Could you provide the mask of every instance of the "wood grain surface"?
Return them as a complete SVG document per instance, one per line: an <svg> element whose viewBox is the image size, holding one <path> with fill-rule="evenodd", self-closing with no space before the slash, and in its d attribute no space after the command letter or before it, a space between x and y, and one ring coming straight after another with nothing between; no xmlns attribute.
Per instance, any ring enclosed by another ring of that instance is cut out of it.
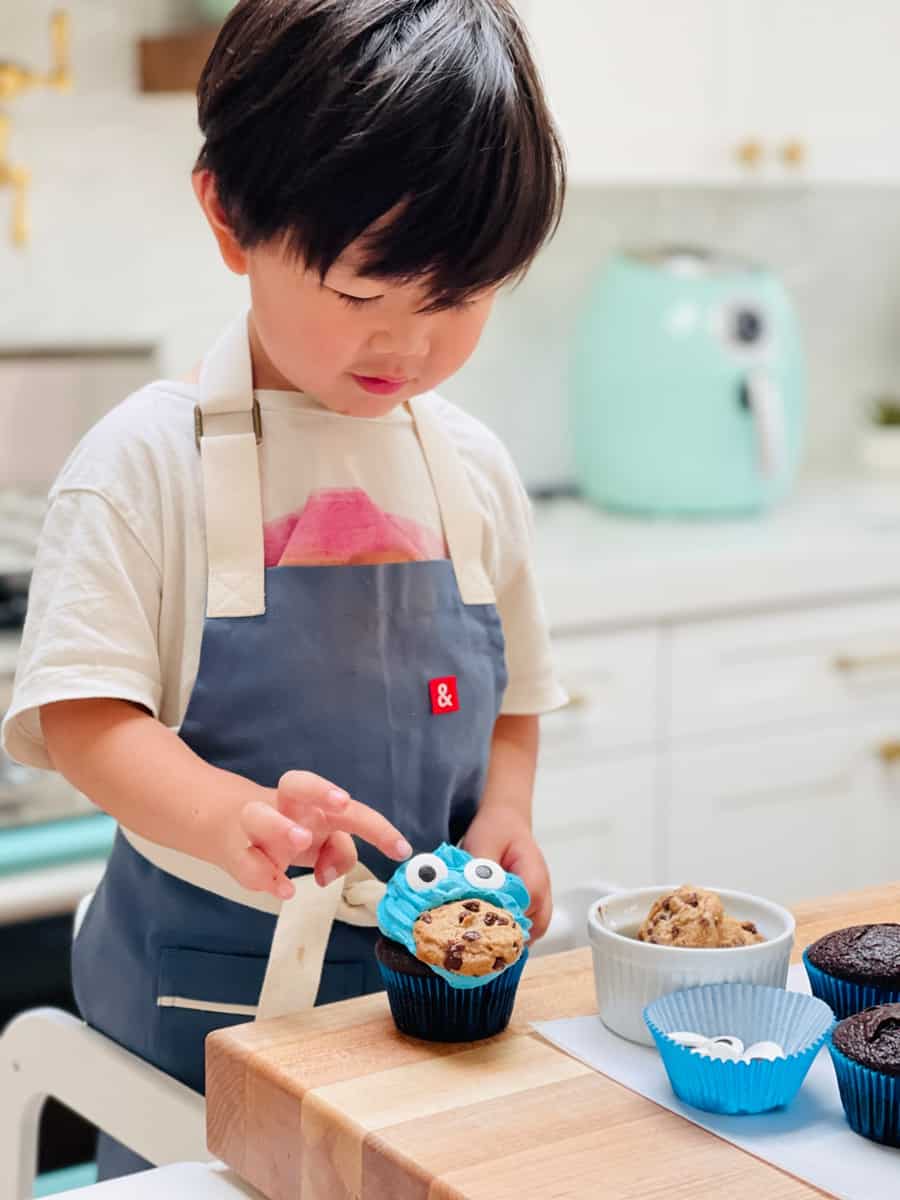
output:
<svg viewBox="0 0 900 1200"><path fill-rule="evenodd" d="M440 1045L407 1038L396 1031L383 993L320 1008L305 1014L235 1027L212 1035L207 1042L208 1148L271 1200L688 1200L801 1200L823 1194L569 1058L530 1031L529 1022L596 1012L590 950L578 950L528 962L509 1029L499 1037L475 1044ZM900 920L900 883L799 905L795 961L805 946L831 929L862 922Z"/></svg>

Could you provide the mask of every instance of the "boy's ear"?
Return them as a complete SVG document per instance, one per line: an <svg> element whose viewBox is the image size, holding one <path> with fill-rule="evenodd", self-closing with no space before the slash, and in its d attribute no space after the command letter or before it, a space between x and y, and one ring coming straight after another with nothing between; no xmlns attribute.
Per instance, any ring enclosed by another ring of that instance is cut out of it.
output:
<svg viewBox="0 0 900 1200"><path fill-rule="evenodd" d="M247 256L235 236L218 196L215 178L212 172L206 169L199 169L192 174L192 185L196 196L218 244L222 258L228 268L237 275L247 275Z"/></svg>

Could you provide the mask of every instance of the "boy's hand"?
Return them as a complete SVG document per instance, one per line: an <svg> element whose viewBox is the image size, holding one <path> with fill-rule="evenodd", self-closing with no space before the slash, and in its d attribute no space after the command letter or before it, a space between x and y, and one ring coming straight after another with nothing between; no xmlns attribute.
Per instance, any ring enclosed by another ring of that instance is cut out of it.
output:
<svg viewBox="0 0 900 1200"><path fill-rule="evenodd" d="M323 887L347 872L357 863L357 852L351 834L364 838L391 859L402 860L412 855L412 849L400 832L377 811L355 800L328 780L307 771L290 771L282 777L276 790L270 790L271 802L266 799L251 800L240 809L238 827L229 838L225 868L244 888L268 892L282 900L294 895L294 885L284 874L289 865L313 867L317 882Z"/></svg>
<svg viewBox="0 0 900 1200"><path fill-rule="evenodd" d="M531 896L531 903L526 915L532 919L531 942L537 941L546 931L552 914L551 884L546 862L526 820L516 809L490 805L478 811L464 840L464 849L473 856L491 859L523 880Z"/></svg>

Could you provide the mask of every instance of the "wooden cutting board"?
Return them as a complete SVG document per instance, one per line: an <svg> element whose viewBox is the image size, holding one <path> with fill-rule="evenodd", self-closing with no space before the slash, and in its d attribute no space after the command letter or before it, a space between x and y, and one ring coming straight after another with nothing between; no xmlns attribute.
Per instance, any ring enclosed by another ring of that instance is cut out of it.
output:
<svg viewBox="0 0 900 1200"><path fill-rule="evenodd" d="M235 1027L212 1035L207 1042L208 1149L271 1200L687 1200L805 1200L823 1194L624 1088L548 1045L528 1028L531 1021L581 1015L597 1011L589 949L531 960L524 971L510 1028L487 1042L454 1046L427 1043L401 1036L393 1025L384 993L319 1008L305 1014ZM827 931L849 924L900 919L900 883L797 906L797 952Z"/></svg>

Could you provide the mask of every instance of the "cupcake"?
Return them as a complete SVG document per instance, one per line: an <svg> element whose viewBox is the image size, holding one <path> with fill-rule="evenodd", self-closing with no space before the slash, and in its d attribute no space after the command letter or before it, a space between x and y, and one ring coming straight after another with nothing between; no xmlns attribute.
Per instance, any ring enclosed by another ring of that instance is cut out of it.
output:
<svg viewBox="0 0 900 1200"><path fill-rule="evenodd" d="M900 1002L867 1008L838 1023L831 1036L829 1046L837 1077L840 1094L848 1122L854 1131L871 1140L895 1147L900 1147Z"/></svg>
<svg viewBox="0 0 900 1200"><path fill-rule="evenodd" d="M900 923L854 925L825 935L806 949L803 958L813 994L827 1002L840 1020L871 1006L900 1002Z"/></svg>
<svg viewBox="0 0 900 1200"><path fill-rule="evenodd" d="M509 1022L517 987L525 962L531 921L524 915L531 899L523 882L490 860L475 858L461 849L443 844L433 853L418 854L395 870L377 910L380 936L374 949L395 1022L400 1032L432 1041L473 1041L500 1033Z"/></svg>

